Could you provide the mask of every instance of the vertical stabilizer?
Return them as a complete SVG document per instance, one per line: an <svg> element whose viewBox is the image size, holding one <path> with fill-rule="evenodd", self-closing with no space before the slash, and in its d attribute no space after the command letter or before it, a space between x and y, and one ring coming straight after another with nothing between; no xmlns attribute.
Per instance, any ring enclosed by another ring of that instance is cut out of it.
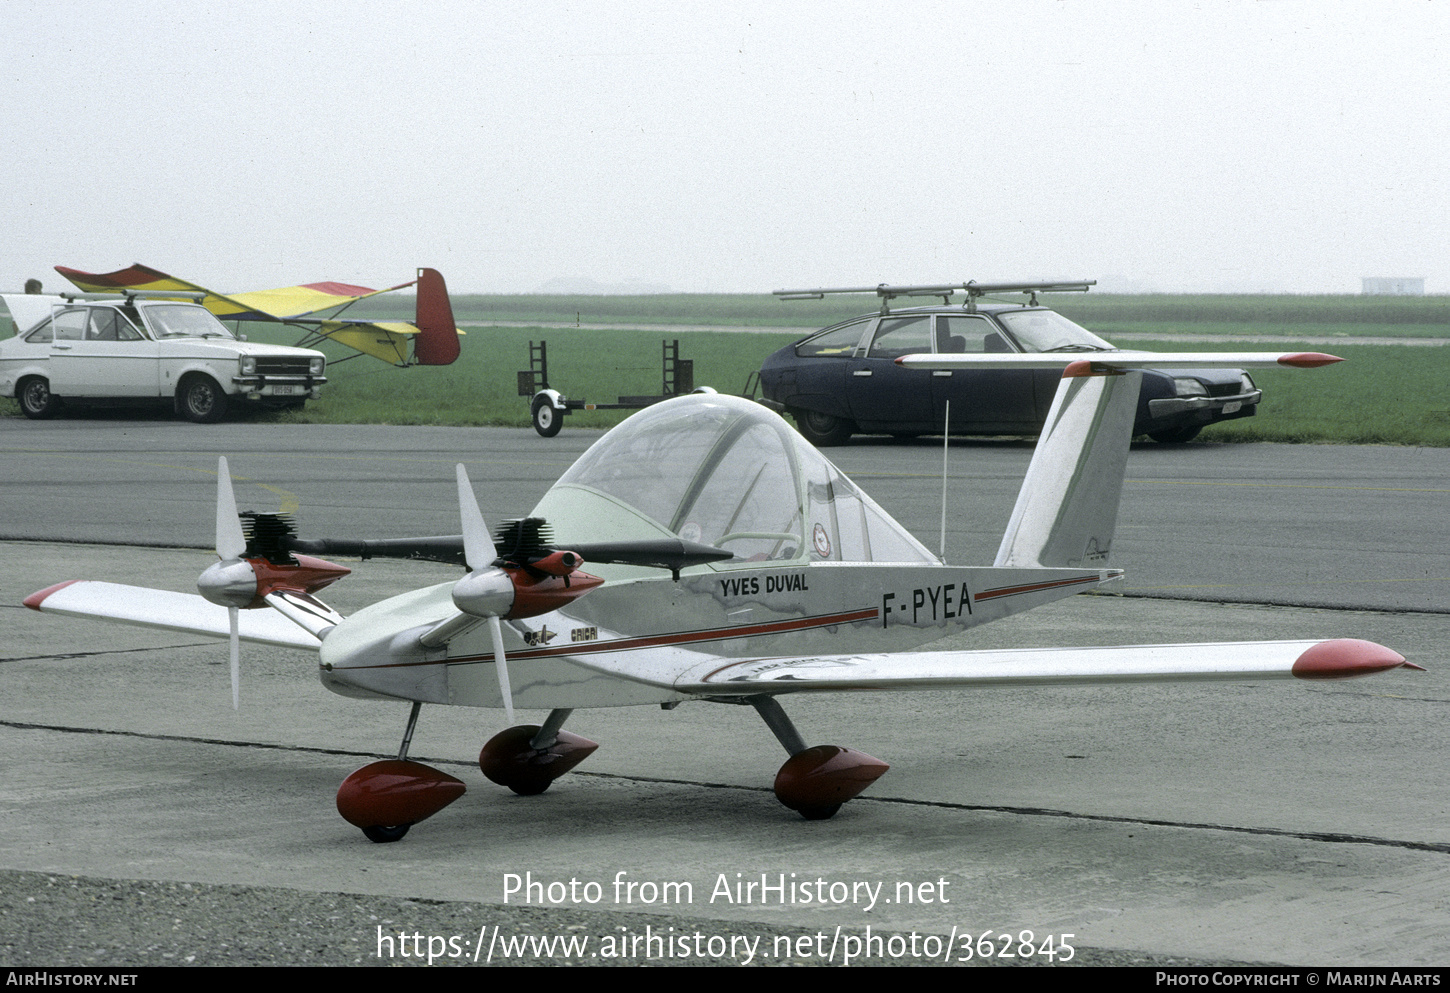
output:
<svg viewBox="0 0 1450 993"><path fill-rule="evenodd" d="M444 280L438 270L423 268L418 270L416 318L415 323L419 330L414 346L414 361L420 365L447 365L456 360L460 353L458 334Z"/></svg>
<svg viewBox="0 0 1450 993"><path fill-rule="evenodd" d="M994 564L998 567L1101 567L1107 564L1114 534L1142 373L1085 374L1082 368L1069 367L1061 380Z"/></svg>

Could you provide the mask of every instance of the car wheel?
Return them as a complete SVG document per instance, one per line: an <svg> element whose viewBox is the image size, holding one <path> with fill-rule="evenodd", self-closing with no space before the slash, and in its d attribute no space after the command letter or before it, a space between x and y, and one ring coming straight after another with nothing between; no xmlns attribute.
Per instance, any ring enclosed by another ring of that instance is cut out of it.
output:
<svg viewBox="0 0 1450 993"><path fill-rule="evenodd" d="M1200 424L1186 427L1149 432L1149 437L1158 443L1173 444L1187 443L1197 437L1201 430Z"/></svg>
<svg viewBox="0 0 1450 993"><path fill-rule="evenodd" d="M180 386L177 396L177 410L185 418L196 423L214 423L219 421L225 416L228 398L219 385L208 376L197 375L188 378Z"/></svg>
<svg viewBox="0 0 1450 993"><path fill-rule="evenodd" d="M562 413L554 407L547 396L540 395L534 399L532 407L532 422L537 433L541 436L547 438L557 436L562 426Z"/></svg>
<svg viewBox="0 0 1450 993"><path fill-rule="evenodd" d="M800 434L817 447L833 446L845 443L852 435L855 425L846 419L814 411L805 411L797 410L792 412Z"/></svg>
<svg viewBox="0 0 1450 993"><path fill-rule="evenodd" d="M48 381L39 377L33 377L22 380L17 391L17 395L22 411L28 419L44 419L53 415L61 405L61 400L50 392Z"/></svg>

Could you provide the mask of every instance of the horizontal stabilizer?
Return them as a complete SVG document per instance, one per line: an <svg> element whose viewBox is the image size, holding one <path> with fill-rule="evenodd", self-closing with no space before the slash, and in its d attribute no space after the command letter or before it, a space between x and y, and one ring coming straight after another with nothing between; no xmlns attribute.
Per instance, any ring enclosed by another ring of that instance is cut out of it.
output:
<svg viewBox="0 0 1450 993"><path fill-rule="evenodd" d="M96 581L63 582L26 597L24 605L40 612L100 619L139 626L183 632L221 639L229 638L228 610L196 595ZM318 637L275 610L239 610L240 640L273 646L317 650L321 643Z"/></svg>
<svg viewBox="0 0 1450 993"><path fill-rule="evenodd" d="M896 363L906 368L944 370L960 368L1027 369L1063 369L1066 376L1083 376L1115 371L1161 369L1226 368L1314 368L1343 361L1340 357L1316 352L1163 352L1113 350L1109 351L1026 353L1022 354L982 353L911 354L896 358Z"/></svg>
<svg viewBox="0 0 1450 993"><path fill-rule="evenodd" d="M1014 354L988 353L909 354L894 360L905 368L929 370L974 369L1060 369L1063 373L994 563L997 567L1100 567L1108 563L1115 531L1129 447L1133 436L1142 375L1145 370L1216 368L1315 368L1341 361L1337 356L1311 352L1165 352L1103 350Z"/></svg>
<svg viewBox="0 0 1450 993"><path fill-rule="evenodd" d="M1399 667L1419 668L1388 648L1355 638L1323 641L1300 641L909 653L748 659L722 665L717 659L683 673L674 686L679 691L714 695L844 690L904 690L969 686L1282 678L1327 679L1368 675Z"/></svg>

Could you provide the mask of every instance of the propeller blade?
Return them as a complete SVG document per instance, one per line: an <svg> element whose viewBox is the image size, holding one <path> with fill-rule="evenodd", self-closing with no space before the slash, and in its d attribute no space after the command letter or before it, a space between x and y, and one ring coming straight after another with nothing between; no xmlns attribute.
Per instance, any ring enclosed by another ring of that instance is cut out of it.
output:
<svg viewBox="0 0 1450 993"><path fill-rule="evenodd" d="M239 518L226 457L219 457L216 526L216 552L222 560L239 559L246 551L246 542Z"/></svg>
<svg viewBox="0 0 1450 993"><path fill-rule="evenodd" d="M228 608L230 628L230 671L232 694L232 699L234 710L239 710L239 685L240 679L239 656L239 610L236 606Z"/></svg>
<svg viewBox="0 0 1450 993"><path fill-rule="evenodd" d="M500 621L496 615L490 615L487 619L491 634L500 689L509 726L514 725L514 718L511 688L504 649Z"/></svg>
<svg viewBox="0 0 1450 993"><path fill-rule="evenodd" d="M490 566L498 555L481 513L470 481L463 464L456 464L459 504L463 530L465 562L469 569L477 570Z"/></svg>
<svg viewBox="0 0 1450 993"><path fill-rule="evenodd" d="M513 703L498 607L486 600L470 603L469 589L474 588L479 595L486 594L495 598L505 612L512 599L512 583L501 570L490 568L497 557L496 548L486 526L464 466L460 463L456 465L459 504L463 535L465 564L472 572L455 586L455 604L476 616L485 616L490 630L501 695L509 726L514 724Z"/></svg>

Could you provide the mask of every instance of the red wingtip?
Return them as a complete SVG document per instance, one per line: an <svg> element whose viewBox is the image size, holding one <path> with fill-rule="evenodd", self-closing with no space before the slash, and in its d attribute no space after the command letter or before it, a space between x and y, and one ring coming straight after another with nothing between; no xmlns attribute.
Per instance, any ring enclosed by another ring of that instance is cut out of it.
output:
<svg viewBox="0 0 1450 993"><path fill-rule="evenodd" d="M1304 679L1327 679L1348 678L1369 675L1406 665L1415 668L1422 668L1407 663L1403 656L1377 643L1356 639L1335 639L1317 644L1303 653L1292 666L1292 675Z"/></svg>
<svg viewBox="0 0 1450 993"><path fill-rule="evenodd" d="M1090 377L1094 375L1091 362L1085 360L1076 360L1071 362L1063 369L1062 379Z"/></svg>
<svg viewBox="0 0 1450 993"><path fill-rule="evenodd" d="M1299 368L1315 368L1343 361L1341 357L1315 352L1286 354L1278 359L1278 364Z"/></svg>
<svg viewBox="0 0 1450 993"><path fill-rule="evenodd" d="M79 285L78 279L87 283L121 289L144 285L157 280L172 278L167 274L139 263L133 263L130 267L103 274L89 273L59 265L52 267L59 273Z"/></svg>
<svg viewBox="0 0 1450 993"><path fill-rule="evenodd" d="M42 602L52 594L79 581L72 580L55 584L32 594L23 600L23 605L31 609L40 611Z"/></svg>

